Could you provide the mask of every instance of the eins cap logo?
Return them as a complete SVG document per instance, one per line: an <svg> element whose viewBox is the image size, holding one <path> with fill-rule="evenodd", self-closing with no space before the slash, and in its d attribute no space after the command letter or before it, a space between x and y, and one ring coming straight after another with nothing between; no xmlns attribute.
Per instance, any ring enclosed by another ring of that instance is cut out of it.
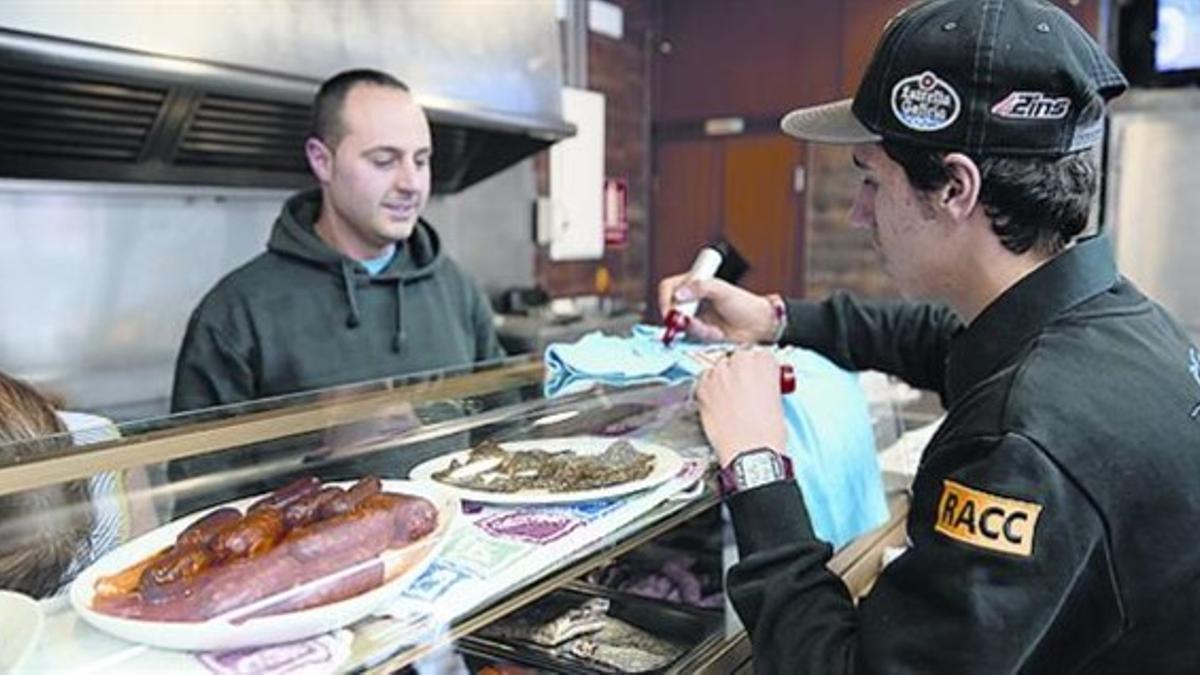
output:
<svg viewBox="0 0 1200 675"><path fill-rule="evenodd" d="M1068 97L1052 97L1038 91L1013 91L1006 97L992 106L991 113L996 116L1007 119L1022 120L1047 120L1062 119L1066 117L1069 111L1071 102Z"/></svg>
<svg viewBox="0 0 1200 675"><path fill-rule="evenodd" d="M944 80L931 71L926 71L902 79L892 88L891 105L895 117L905 126L916 131L925 132L933 132L948 128L957 118L961 109L960 99L956 91Z"/></svg>

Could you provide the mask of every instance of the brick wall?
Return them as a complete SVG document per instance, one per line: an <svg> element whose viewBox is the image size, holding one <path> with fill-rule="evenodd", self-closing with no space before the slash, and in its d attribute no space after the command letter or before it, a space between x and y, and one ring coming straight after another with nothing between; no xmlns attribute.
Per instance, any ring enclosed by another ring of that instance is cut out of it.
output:
<svg viewBox="0 0 1200 675"><path fill-rule="evenodd" d="M848 218L859 184L857 170L852 166L849 147L809 144L808 153L809 178L807 208L808 245L806 267L806 298L821 299L838 289L850 290L862 296L879 297L895 297L899 292L882 270L879 257L872 245L869 232L848 226Z"/></svg>

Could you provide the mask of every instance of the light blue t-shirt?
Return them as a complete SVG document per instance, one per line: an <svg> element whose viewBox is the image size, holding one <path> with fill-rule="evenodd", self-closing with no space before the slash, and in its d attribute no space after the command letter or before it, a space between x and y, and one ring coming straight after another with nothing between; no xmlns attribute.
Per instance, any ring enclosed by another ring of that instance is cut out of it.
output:
<svg viewBox="0 0 1200 675"><path fill-rule="evenodd" d="M887 520L888 511L867 401L856 374L843 370L818 353L806 349L792 348L775 351L777 359L792 366L798 383L795 392L782 397L788 436L787 446L815 534L837 548ZM631 337L609 336L599 332L587 334L575 343L550 345L543 356L546 369L545 393L550 397L585 390L597 383L619 386L657 381L672 383L694 378L704 369L699 361L686 357L687 352L713 350L715 345L694 343L683 340L668 348L661 343L662 327L641 325L634 327Z"/></svg>
<svg viewBox="0 0 1200 675"><path fill-rule="evenodd" d="M396 253L397 247L393 244L381 255L375 258L359 261L363 265L371 276L375 276L385 269L394 257Z"/></svg>

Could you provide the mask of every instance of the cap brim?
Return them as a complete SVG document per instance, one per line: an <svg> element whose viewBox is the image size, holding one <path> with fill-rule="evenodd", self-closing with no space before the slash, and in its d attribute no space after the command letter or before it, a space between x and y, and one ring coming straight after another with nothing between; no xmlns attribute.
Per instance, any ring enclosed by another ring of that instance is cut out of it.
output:
<svg viewBox="0 0 1200 675"><path fill-rule="evenodd" d="M833 144L855 144L879 142L883 138L866 128L851 112L852 99L845 99L840 101L791 111L781 119L781 128L784 133L803 140Z"/></svg>

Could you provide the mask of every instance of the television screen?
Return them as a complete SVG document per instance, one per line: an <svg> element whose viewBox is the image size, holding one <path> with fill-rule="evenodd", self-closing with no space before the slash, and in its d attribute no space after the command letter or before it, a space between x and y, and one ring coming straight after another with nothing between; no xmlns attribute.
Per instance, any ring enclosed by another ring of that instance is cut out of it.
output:
<svg viewBox="0 0 1200 675"><path fill-rule="evenodd" d="M1200 68L1200 0L1158 0L1157 11L1157 23L1155 33L1155 71L1162 73L1196 69Z"/></svg>

